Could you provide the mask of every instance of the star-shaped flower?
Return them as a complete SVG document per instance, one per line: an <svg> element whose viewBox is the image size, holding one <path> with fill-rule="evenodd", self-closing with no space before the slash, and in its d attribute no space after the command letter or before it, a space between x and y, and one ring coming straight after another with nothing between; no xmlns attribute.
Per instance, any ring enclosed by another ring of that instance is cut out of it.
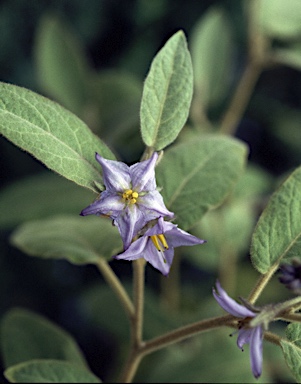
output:
<svg viewBox="0 0 301 384"><path fill-rule="evenodd" d="M161 195L156 188L155 171L155 167L158 155L155 151L150 159L129 166L122 162L118 161L108 160L96 153L96 159L102 167L104 184L106 189L101 193L99 198L81 212L82 216L93 214L98 215L105 215L112 218L114 225L118 226L124 245L124 249L128 248L133 238L148 222L161 216L168 216L170 219L174 214L167 209L164 203Z"/></svg>
<svg viewBox="0 0 301 384"><path fill-rule="evenodd" d="M250 344L250 359L251 367L254 377L257 378L261 375L262 370L263 350L262 352L263 336L263 324L258 324L252 327L252 320L258 315L245 306L239 304L234 300L228 296L217 280L216 285L217 290L213 289L213 295L221 307L230 314L243 319L239 322L240 328L238 332L237 345L243 351L243 344Z"/></svg>
<svg viewBox="0 0 301 384"><path fill-rule="evenodd" d="M190 246L206 242L180 229L176 225L169 222L165 222L161 216L155 225L147 229L143 236L134 241L125 252L115 256L116 259L135 260L142 257L147 261L155 268L159 270L164 275L168 275L174 256L174 248L181 246Z"/></svg>

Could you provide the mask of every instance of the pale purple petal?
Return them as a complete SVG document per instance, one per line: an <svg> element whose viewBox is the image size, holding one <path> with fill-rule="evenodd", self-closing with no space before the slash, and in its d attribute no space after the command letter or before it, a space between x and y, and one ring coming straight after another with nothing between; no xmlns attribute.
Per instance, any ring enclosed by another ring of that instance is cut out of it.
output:
<svg viewBox="0 0 301 384"><path fill-rule="evenodd" d="M155 167L158 156L158 153L154 152L151 158L147 160L140 162L130 166L130 173L132 182L132 186L134 190L138 192L145 191L151 191L156 189L155 171Z"/></svg>
<svg viewBox="0 0 301 384"><path fill-rule="evenodd" d="M170 270L170 269L172 262L174 253L173 249L169 249L162 252L158 251L152 242L153 241L149 238L148 243L147 241L147 246L144 252L144 256L145 260L149 262L153 267L157 269L165 276L167 276Z"/></svg>
<svg viewBox="0 0 301 384"><path fill-rule="evenodd" d="M250 328L245 329L243 328L239 330L239 332L237 340L237 346L242 350L243 350L243 346L244 344L248 344L250 341L251 335L254 329Z"/></svg>
<svg viewBox="0 0 301 384"><path fill-rule="evenodd" d="M96 153L96 159L102 167L103 173L103 181L106 189L110 191L114 191L123 192L124 190L131 189L130 167L124 163L119 161L108 160Z"/></svg>
<svg viewBox="0 0 301 384"><path fill-rule="evenodd" d="M81 211L80 215L84 216L92 214L99 215L107 215L114 219L119 216L122 211L124 207L124 204L121 197L115 194L106 193L107 191L101 193L100 198Z"/></svg>
<svg viewBox="0 0 301 384"><path fill-rule="evenodd" d="M115 256L114 258L118 259L131 260L135 260L144 257L144 252L148 239L147 237L142 237L132 243L127 250L120 254Z"/></svg>
<svg viewBox="0 0 301 384"><path fill-rule="evenodd" d="M127 249L130 245L134 236L136 236L138 231L145 225L145 218L135 204L127 206L123 211L114 221L114 223L118 228L124 244L124 248Z"/></svg>
<svg viewBox="0 0 301 384"><path fill-rule="evenodd" d="M139 197L138 204L140 208L141 209L142 209L146 212L153 213L157 213L157 215L153 218L156 218L160 216L166 216L170 218L174 217L174 213L169 211L166 207L163 200L162 195L156 190L144 194L146 195Z"/></svg>
<svg viewBox="0 0 301 384"><path fill-rule="evenodd" d="M256 326L252 331L251 337L250 340L250 357L251 367L254 377L256 378L260 377L260 376L262 372L263 352L263 331L262 326Z"/></svg>
<svg viewBox="0 0 301 384"><path fill-rule="evenodd" d="M245 307L239 304L234 300L228 296L226 292L223 289L218 281L216 282L217 292L213 288L213 294L215 298L221 307L226 311L234 316L243 318L246 317L254 317L255 315L254 313Z"/></svg>

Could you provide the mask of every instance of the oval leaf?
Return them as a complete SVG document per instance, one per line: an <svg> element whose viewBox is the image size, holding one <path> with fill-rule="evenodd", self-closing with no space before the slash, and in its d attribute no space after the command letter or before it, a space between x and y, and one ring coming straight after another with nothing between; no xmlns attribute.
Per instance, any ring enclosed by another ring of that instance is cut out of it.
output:
<svg viewBox="0 0 301 384"><path fill-rule="evenodd" d="M23 224L12 234L11 239L12 244L29 255L45 258L66 259L70 262L76 264L97 264L101 257L108 259L113 255L122 250L122 243L117 228L112 226L111 220L95 216L81 217L68 216L66 215L47 219L34 221Z"/></svg>
<svg viewBox="0 0 301 384"><path fill-rule="evenodd" d="M195 93L196 102L199 108L200 104L206 106L219 102L224 97L229 85L230 73L232 70L231 64L233 43L231 27L223 11L217 7L213 7L208 11L194 27L191 37L191 53L193 66L195 87L196 95Z"/></svg>
<svg viewBox="0 0 301 384"><path fill-rule="evenodd" d="M287 39L296 38L297 36L301 36L301 2L298 0L282 1L284 0L261 0L258 4L258 12L259 22L262 28L265 33L273 38Z"/></svg>
<svg viewBox="0 0 301 384"><path fill-rule="evenodd" d="M155 57L152 64L144 85L140 111L142 139L147 146L152 147L156 150L160 150L174 141L187 120L193 91L193 77L191 60L186 41L183 31L180 31L171 37Z"/></svg>
<svg viewBox="0 0 301 384"><path fill-rule="evenodd" d="M231 191L242 172L245 162L247 152L246 147L243 143L225 136L209 135L190 142L180 144L166 151L164 156L157 169L157 175L158 185L163 187L161 192L167 207L176 214L176 220L180 227L186 230L200 220L203 215L210 209L219 205Z"/></svg>
<svg viewBox="0 0 301 384"><path fill-rule="evenodd" d="M80 187L66 179L49 171L42 173L19 180L0 190L0 228L11 228L25 221L44 218L51 216L56 213L65 214L79 213L85 205L88 205L91 200L93 200L94 194L90 191Z"/></svg>
<svg viewBox="0 0 301 384"><path fill-rule="evenodd" d="M72 363L54 360L33 360L28 362L19 364L8 369L4 373L5 377L12 383L101 383L100 379L87 369L82 368Z"/></svg>
<svg viewBox="0 0 301 384"><path fill-rule="evenodd" d="M259 219L252 237L251 250L251 257L254 267L262 274L266 273L271 269L276 268L284 259L288 259L300 255L301 245L301 218L300 214L301 210L301 167L297 168L271 197L268 204L261 215Z"/></svg>
<svg viewBox="0 0 301 384"><path fill-rule="evenodd" d="M54 359L65 360L74 363L80 367L86 368L87 364L75 340L65 331L45 318L30 311L18 308L12 310L5 314L1 326L1 346L5 367L9 367L16 364L35 359Z"/></svg>
<svg viewBox="0 0 301 384"><path fill-rule="evenodd" d="M288 366L295 378L298 383L300 383L301 381L301 349L293 343L283 340L281 342L281 346L285 360Z"/></svg>
<svg viewBox="0 0 301 384"><path fill-rule="evenodd" d="M66 21L62 22L59 18L47 13L40 21L37 31L35 50L35 55L39 82L47 94L62 104L67 108L78 115L82 115L83 109L87 100L88 68L83 49L80 43L77 39L71 28L68 28Z"/></svg>
<svg viewBox="0 0 301 384"><path fill-rule="evenodd" d="M27 89L0 82L0 131L6 138L44 163L47 167L78 184L97 192L94 182L101 182L100 167L94 157L96 152L109 159L114 159L114 155L102 141L90 131L88 127L77 117L59 105Z"/></svg>

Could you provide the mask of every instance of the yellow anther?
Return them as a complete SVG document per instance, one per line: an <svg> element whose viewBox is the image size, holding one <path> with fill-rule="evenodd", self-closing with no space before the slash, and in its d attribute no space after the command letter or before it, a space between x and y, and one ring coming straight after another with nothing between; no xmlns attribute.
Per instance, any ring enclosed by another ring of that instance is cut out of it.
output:
<svg viewBox="0 0 301 384"><path fill-rule="evenodd" d="M164 247L166 249L168 249L169 248L166 240L163 234L158 234L157 236Z"/></svg>
<svg viewBox="0 0 301 384"><path fill-rule="evenodd" d="M130 189L126 190L125 190L122 195L122 198L131 204L135 204L137 201L137 199L139 196L138 192L133 191Z"/></svg>
<svg viewBox="0 0 301 384"><path fill-rule="evenodd" d="M163 251L159 243L157 235L152 235L154 236L150 236L151 239L157 250L163 252Z"/></svg>
<svg viewBox="0 0 301 384"><path fill-rule="evenodd" d="M132 197L131 196L133 192L130 188L129 190L125 190L122 195L122 196L124 199L128 199Z"/></svg>
<svg viewBox="0 0 301 384"><path fill-rule="evenodd" d="M165 238L163 234L160 234L156 235L150 236L153 243L158 251L163 252L167 249L169 248Z"/></svg>

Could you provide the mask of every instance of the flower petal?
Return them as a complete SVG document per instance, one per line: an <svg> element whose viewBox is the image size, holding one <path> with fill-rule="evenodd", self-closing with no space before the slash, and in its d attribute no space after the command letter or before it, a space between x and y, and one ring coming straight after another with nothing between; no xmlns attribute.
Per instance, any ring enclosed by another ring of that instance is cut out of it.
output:
<svg viewBox="0 0 301 384"><path fill-rule="evenodd" d="M124 207L124 204L120 196L111 193L107 193L107 190L101 193L100 198L95 201L83 210L80 214L82 216L93 214L98 215L107 215L114 219L119 216L122 211Z"/></svg>
<svg viewBox="0 0 301 384"><path fill-rule="evenodd" d="M104 184L107 190L111 191L115 191L122 192L127 189L131 189L130 167L124 163L119 161L109 160L104 158L97 153L96 154L96 159L102 167Z"/></svg>
<svg viewBox="0 0 301 384"><path fill-rule="evenodd" d="M164 203L162 195L156 190L144 194L146 195L139 197L138 204L140 209L144 211L146 215L154 215L153 219L162 216L167 216L171 219L174 215L174 213L169 211L166 207Z"/></svg>
<svg viewBox="0 0 301 384"><path fill-rule="evenodd" d="M157 269L166 277L169 273L170 269L173 259L174 254L174 250L172 249L165 250L164 252L158 251L152 242L150 238L149 239L147 245L147 246L144 252L144 256L145 260L149 262L153 267Z"/></svg>
<svg viewBox="0 0 301 384"><path fill-rule="evenodd" d="M245 307L237 303L236 301L229 297L220 284L219 281L216 282L217 292L213 288L213 294L215 298L221 307L226 311L234 316L243 318L246 317L254 317L255 315L254 313Z"/></svg>
<svg viewBox="0 0 301 384"><path fill-rule="evenodd" d="M158 156L158 153L154 152L151 158L147 160L137 163L129 167L132 183L132 188L138 192L145 191L151 191L156 189L155 171L155 167Z"/></svg>
<svg viewBox="0 0 301 384"><path fill-rule="evenodd" d="M127 249L130 245L133 239L137 234L140 229L147 223L147 219L135 204L126 207L123 211L114 221L114 223L118 228L124 244L124 248Z"/></svg>
<svg viewBox="0 0 301 384"><path fill-rule="evenodd" d="M124 252L114 257L115 259L134 260L135 260L144 256L144 252L148 239L147 237L142 237L132 243Z"/></svg>
<svg viewBox="0 0 301 384"><path fill-rule="evenodd" d="M256 378L260 377L260 376L262 372L263 352L263 331L262 326L256 326L252 331L250 341L250 359L251 367L254 377Z"/></svg>
<svg viewBox="0 0 301 384"><path fill-rule="evenodd" d="M239 330L237 341L237 345L242 351L243 349L244 344L248 344L250 341L251 335L253 331L253 329L252 328L244 329L244 328Z"/></svg>

